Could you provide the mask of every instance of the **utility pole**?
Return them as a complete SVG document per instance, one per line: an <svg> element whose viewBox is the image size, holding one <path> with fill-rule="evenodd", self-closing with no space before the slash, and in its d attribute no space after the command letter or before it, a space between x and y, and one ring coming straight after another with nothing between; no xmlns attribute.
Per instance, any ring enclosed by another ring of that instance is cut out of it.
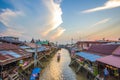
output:
<svg viewBox="0 0 120 80"><path fill-rule="evenodd" d="M34 67L37 67L37 43L36 45L34 57Z"/></svg>
<svg viewBox="0 0 120 80"><path fill-rule="evenodd" d="M71 38L71 47L73 44L73 38Z"/></svg>
<svg viewBox="0 0 120 80"><path fill-rule="evenodd" d="M56 46L58 46L58 42L56 40Z"/></svg>

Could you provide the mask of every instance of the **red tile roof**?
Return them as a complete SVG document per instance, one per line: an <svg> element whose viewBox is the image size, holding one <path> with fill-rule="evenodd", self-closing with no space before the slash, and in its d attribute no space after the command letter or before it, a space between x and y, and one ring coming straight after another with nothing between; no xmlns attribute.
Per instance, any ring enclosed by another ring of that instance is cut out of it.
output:
<svg viewBox="0 0 120 80"><path fill-rule="evenodd" d="M117 49L120 45L116 45L104 44L98 44L96 45L92 45L88 50L88 51L96 53L98 53L106 55L111 55L115 49Z"/></svg>

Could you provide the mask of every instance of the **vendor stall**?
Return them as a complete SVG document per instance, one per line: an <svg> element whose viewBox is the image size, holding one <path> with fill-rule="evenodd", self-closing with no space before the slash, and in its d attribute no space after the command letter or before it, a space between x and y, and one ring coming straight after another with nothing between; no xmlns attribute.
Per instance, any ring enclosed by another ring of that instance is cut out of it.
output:
<svg viewBox="0 0 120 80"><path fill-rule="evenodd" d="M100 66L102 66L107 67L109 71L111 77L114 77L119 78L118 80L120 80L120 62L120 56L119 56L109 55L111 56L107 56L99 59L97 61L99 65L99 71L103 70L103 67Z"/></svg>

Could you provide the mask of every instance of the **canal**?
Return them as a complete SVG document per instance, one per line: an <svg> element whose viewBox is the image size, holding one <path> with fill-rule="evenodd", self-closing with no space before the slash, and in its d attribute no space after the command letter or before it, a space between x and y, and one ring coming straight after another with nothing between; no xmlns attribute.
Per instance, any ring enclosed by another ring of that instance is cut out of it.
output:
<svg viewBox="0 0 120 80"><path fill-rule="evenodd" d="M77 74L77 76L75 72L70 66L69 68L69 64L71 60L69 54L69 53L66 49L62 49L60 50L56 53L60 53L61 57L60 61L58 63L57 58L57 54L55 55L54 56L51 60L49 64L46 66L42 72L42 74L40 76L40 80L87 80L81 75L83 74Z"/></svg>

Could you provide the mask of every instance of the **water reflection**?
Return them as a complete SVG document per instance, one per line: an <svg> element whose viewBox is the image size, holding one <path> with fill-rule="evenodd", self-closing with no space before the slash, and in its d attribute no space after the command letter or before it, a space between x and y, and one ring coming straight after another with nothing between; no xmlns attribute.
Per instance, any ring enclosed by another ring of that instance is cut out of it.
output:
<svg viewBox="0 0 120 80"><path fill-rule="evenodd" d="M64 49L62 49L56 53L60 53L61 57L60 61L58 63L57 58L57 54L54 56L50 63L43 71L43 72L40 77L40 80L77 80L76 77L76 75L72 69L68 66L70 62L70 59L68 51Z"/></svg>

